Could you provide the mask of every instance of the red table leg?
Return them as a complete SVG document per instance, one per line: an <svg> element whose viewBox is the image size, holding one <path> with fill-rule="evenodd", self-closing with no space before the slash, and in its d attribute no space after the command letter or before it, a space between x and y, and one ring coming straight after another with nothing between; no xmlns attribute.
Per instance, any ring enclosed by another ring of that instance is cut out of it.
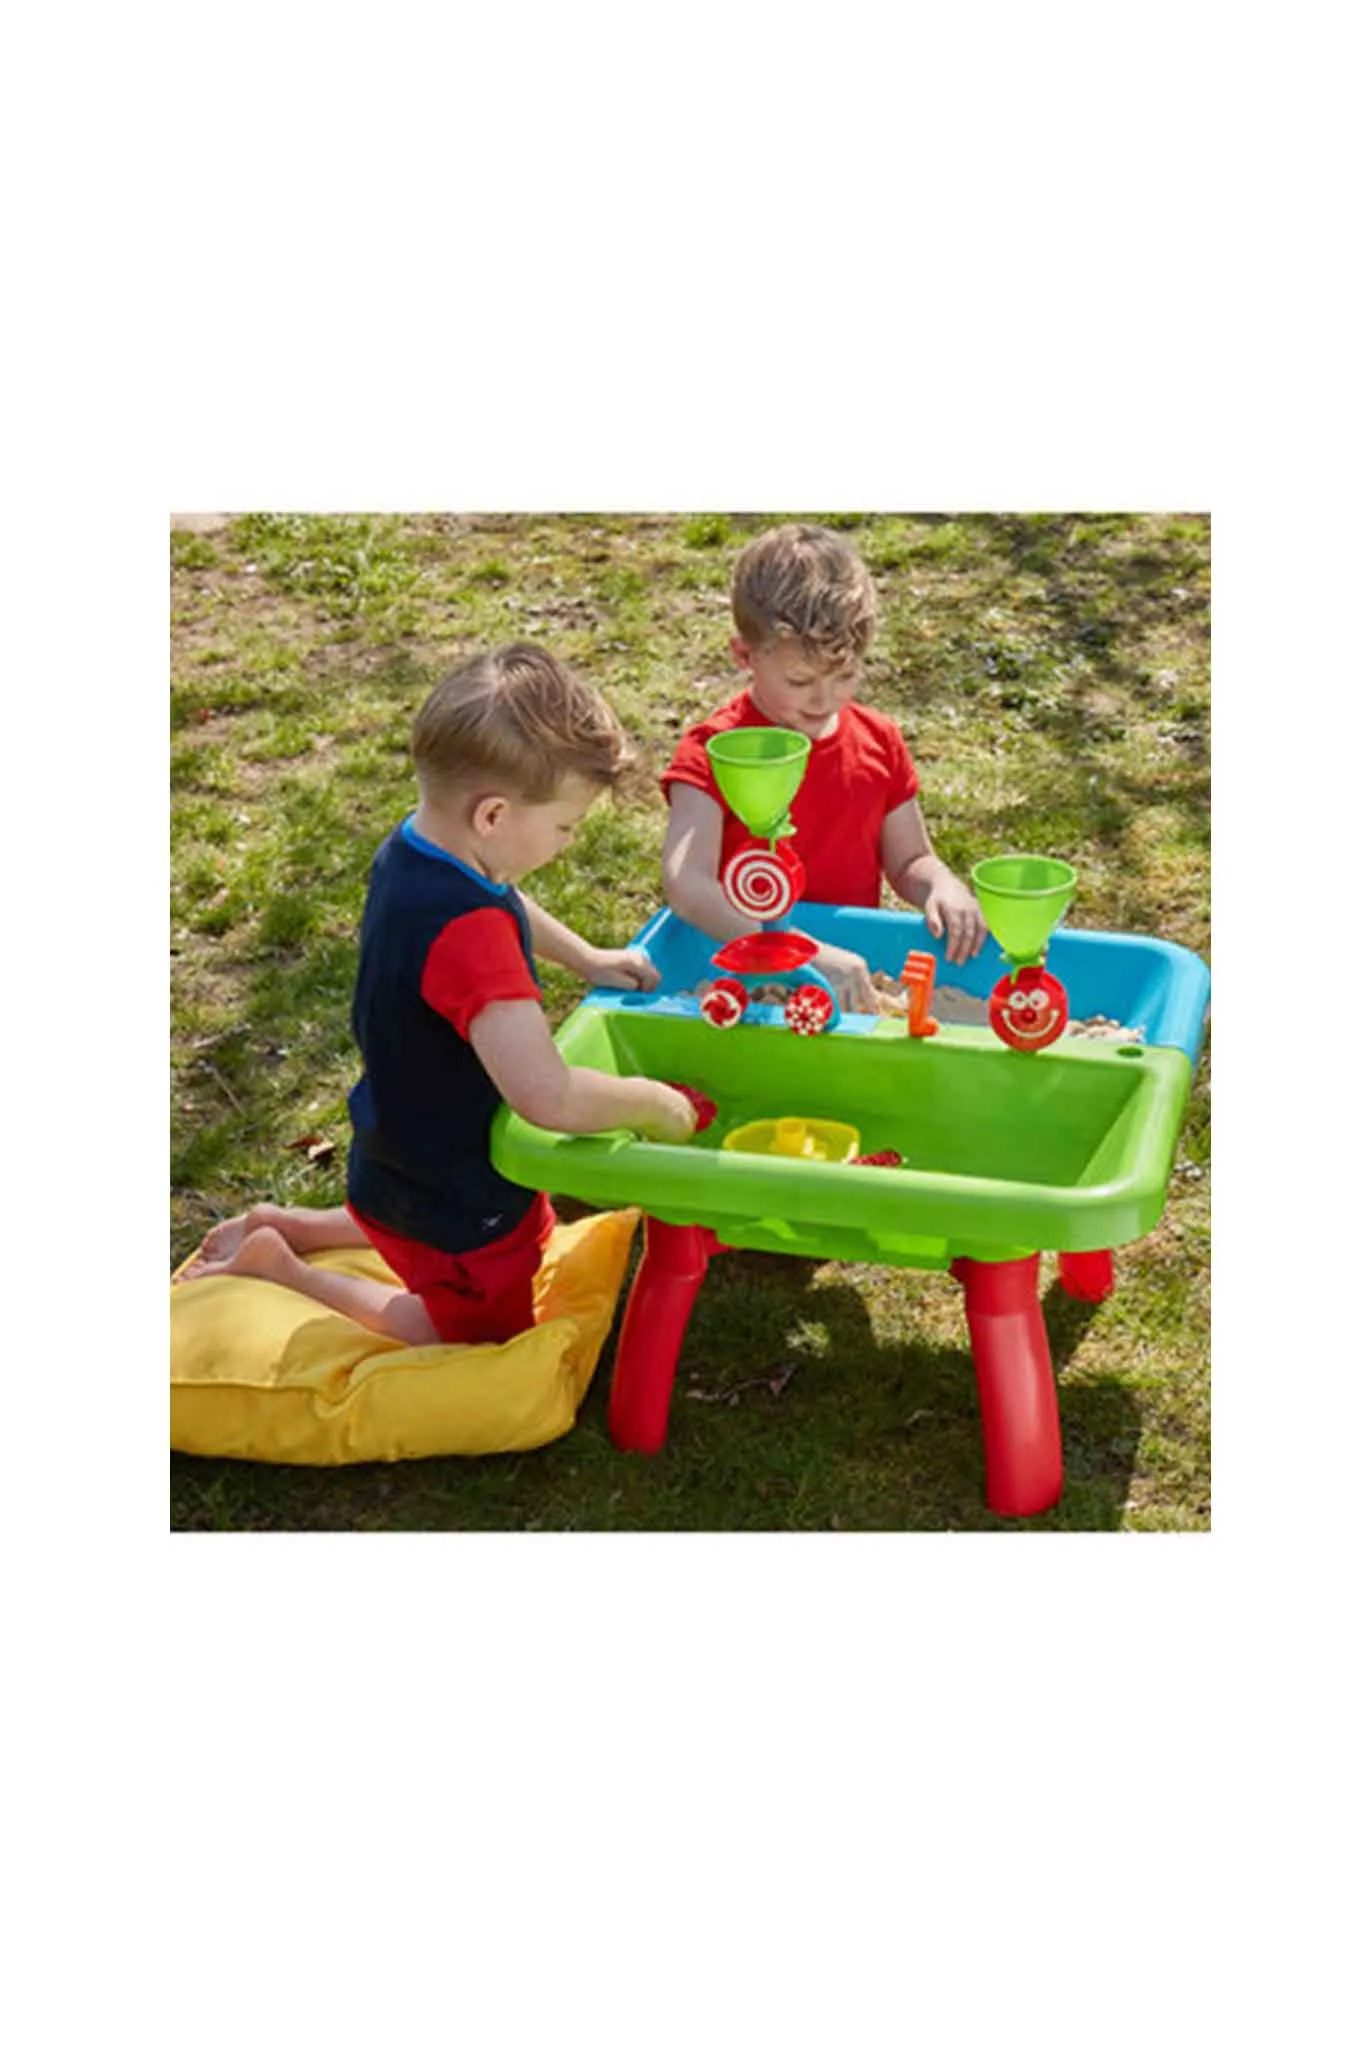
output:
<svg viewBox="0 0 1365 2048"><path fill-rule="evenodd" d="M952 1261L951 1272L964 1286L964 1301L979 1389L985 1462L987 1504L996 1514L1027 1517L1053 1506L1061 1494L1063 1475L1058 1407L1047 1336L1038 1296L1038 1254L1021 1259L989 1264L963 1257Z"/></svg>
<svg viewBox="0 0 1365 2048"><path fill-rule="evenodd" d="M1058 1257L1058 1281L1068 1295L1089 1302L1102 1302L1114 1291L1113 1254L1109 1249L1091 1252L1059 1252Z"/></svg>
<svg viewBox="0 0 1365 2048"><path fill-rule="evenodd" d="M608 1407L609 1434L619 1449L655 1453L666 1441L669 1408L680 1346L711 1256L720 1248L714 1234L704 1226L668 1225L648 1215L645 1219L645 1248L623 1319Z"/></svg>

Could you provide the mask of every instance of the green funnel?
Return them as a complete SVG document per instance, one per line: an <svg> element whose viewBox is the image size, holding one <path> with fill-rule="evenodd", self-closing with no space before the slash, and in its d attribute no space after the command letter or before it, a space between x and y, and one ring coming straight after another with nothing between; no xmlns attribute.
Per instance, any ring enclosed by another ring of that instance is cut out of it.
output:
<svg viewBox="0 0 1365 2048"><path fill-rule="evenodd" d="M1045 857L1019 856L989 858L972 868L972 884L987 925L1008 959L1016 966L1041 962L1051 933L1073 898L1078 880L1075 869L1063 861Z"/></svg>
<svg viewBox="0 0 1365 2048"><path fill-rule="evenodd" d="M715 736L707 742L707 752L719 788L727 803L755 837L773 839L782 831L791 802L803 779L811 746L808 736L779 727L742 727Z"/></svg>

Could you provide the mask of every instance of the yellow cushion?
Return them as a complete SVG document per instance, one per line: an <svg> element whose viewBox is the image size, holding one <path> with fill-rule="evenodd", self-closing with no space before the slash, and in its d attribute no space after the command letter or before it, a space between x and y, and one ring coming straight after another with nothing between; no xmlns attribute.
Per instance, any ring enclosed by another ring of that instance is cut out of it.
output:
<svg viewBox="0 0 1365 2048"><path fill-rule="evenodd" d="M316 1465L531 1449L563 1435L572 1427L608 1332L622 1285L638 1211L626 1208L555 1227L535 1284L535 1325L504 1343L403 1347L277 1283L246 1277L216 1276L171 1288L171 1448L203 1455ZM395 1275L369 1248L315 1253L309 1264L392 1282Z"/></svg>

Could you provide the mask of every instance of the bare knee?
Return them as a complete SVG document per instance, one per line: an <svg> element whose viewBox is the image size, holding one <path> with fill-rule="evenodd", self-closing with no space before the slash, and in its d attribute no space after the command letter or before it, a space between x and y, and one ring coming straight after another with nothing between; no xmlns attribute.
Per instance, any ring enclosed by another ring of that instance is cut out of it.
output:
<svg viewBox="0 0 1365 2048"><path fill-rule="evenodd" d="M410 1293L398 1293L385 1305L382 1315L383 1333L406 1345L415 1347L438 1344L443 1341L420 1297Z"/></svg>

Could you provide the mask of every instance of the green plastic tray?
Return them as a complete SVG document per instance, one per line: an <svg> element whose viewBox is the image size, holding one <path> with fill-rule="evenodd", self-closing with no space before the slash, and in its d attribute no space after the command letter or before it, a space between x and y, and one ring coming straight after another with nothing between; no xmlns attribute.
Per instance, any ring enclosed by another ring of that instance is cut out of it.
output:
<svg viewBox="0 0 1365 2048"><path fill-rule="evenodd" d="M494 1122L493 1157L500 1171L521 1184L602 1206L635 1205L667 1222L706 1224L728 1245L938 1269L957 1256L1004 1260L1038 1249L1099 1250L1142 1238L1159 1219L1190 1082L1190 1064L1181 1051L1072 1039L1037 1055L1016 1054L980 1032L947 1026L933 1039L915 1041L890 1022L868 1036L811 1038L755 1025L722 1032L697 1019L634 1013L586 1003L562 1025L556 1041L569 1064L686 1083L717 1101L717 1119L686 1147L659 1145L622 1132L575 1138L538 1129L504 1108ZM720 1150L725 1133L739 1124L784 1114L828 1118L857 1125L863 1153L895 1149L906 1163L899 1169L768 1158Z"/></svg>

